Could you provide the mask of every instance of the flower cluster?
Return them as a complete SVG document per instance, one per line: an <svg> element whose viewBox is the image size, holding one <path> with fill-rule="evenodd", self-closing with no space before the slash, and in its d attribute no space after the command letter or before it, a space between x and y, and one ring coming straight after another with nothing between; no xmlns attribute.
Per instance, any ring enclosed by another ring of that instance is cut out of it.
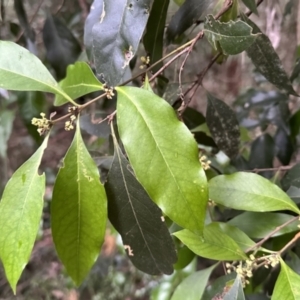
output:
<svg viewBox="0 0 300 300"><path fill-rule="evenodd" d="M104 90L106 94L106 97L109 99L113 99L111 98L115 95L113 89L113 88L104 87Z"/></svg>
<svg viewBox="0 0 300 300"><path fill-rule="evenodd" d="M140 59L142 63L142 66L141 64L140 69L142 69L146 68L150 66L150 58L151 57L147 56L148 57L142 56Z"/></svg>
<svg viewBox="0 0 300 300"><path fill-rule="evenodd" d="M207 159L208 158L204 155L201 155L199 160L204 170L206 170L210 169L210 167L211 161Z"/></svg>
<svg viewBox="0 0 300 300"><path fill-rule="evenodd" d="M50 120L49 120L44 116L47 114L43 113L40 113L40 116L43 118L33 118L31 122L34 125L38 127L37 131L38 131L40 135L43 135L44 133L49 131L52 125Z"/></svg>
<svg viewBox="0 0 300 300"><path fill-rule="evenodd" d="M73 114L71 115L69 120L65 122L65 130L68 131L73 130L74 128L74 122L77 118L75 114L77 110L77 107L73 106L72 106L68 108L68 112Z"/></svg>
<svg viewBox="0 0 300 300"><path fill-rule="evenodd" d="M227 273L229 274L233 271L237 273L241 278L242 283L244 288L248 283L249 285L249 280L253 275L253 270L263 265L267 268L269 268L269 266L274 267L278 264L280 260L280 256L276 253L270 255L257 258L256 259L252 253L249 258L249 259L243 262L242 261L238 262L238 265L227 263L226 264ZM257 263L261 261L263 262L261 263Z"/></svg>

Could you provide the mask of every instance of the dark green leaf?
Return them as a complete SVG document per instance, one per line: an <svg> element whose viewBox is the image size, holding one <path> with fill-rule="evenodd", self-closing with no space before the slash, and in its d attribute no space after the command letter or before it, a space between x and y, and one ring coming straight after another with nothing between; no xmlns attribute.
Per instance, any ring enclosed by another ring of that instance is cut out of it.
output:
<svg viewBox="0 0 300 300"><path fill-rule="evenodd" d="M144 46L147 53L150 57L150 65L156 62L162 58L163 50L163 38L165 30L165 25L168 8L169 4L169 0L154 0L148 22L147 23L146 32L143 39ZM159 70L162 65L162 63L156 66L152 69L154 73Z"/></svg>
<svg viewBox="0 0 300 300"><path fill-rule="evenodd" d="M24 91L40 91L53 93L62 95L72 103L72 99L64 93L48 70L37 57L24 48L14 43L5 41L0 41L0 57L8 57L11 59L0 59L0 87L6 89Z"/></svg>
<svg viewBox="0 0 300 300"><path fill-rule="evenodd" d="M206 114L206 122L209 129L213 138L219 149L225 152L230 158L234 158L238 153L239 149L240 135L240 131L238 122L234 113L229 106L222 101L208 94L208 102Z"/></svg>
<svg viewBox="0 0 300 300"><path fill-rule="evenodd" d="M299 213L300 211L292 200L276 185L259 175L251 173L242 172L238 172L231 175L220 175L213 178L209 181L209 198L217 203L234 209L260 212L282 210L290 210Z"/></svg>
<svg viewBox="0 0 300 300"><path fill-rule="evenodd" d="M300 110L299 110L295 113L294 113L290 119L290 120L289 124L290 122L291 134L292 137L294 140L299 133L300 131Z"/></svg>
<svg viewBox="0 0 300 300"><path fill-rule="evenodd" d="M92 115L88 114L82 115L80 118L80 124L81 128L89 134L92 135L102 138L108 138L111 132L110 127L107 121L101 122L103 119L107 117L107 113L97 113Z"/></svg>
<svg viewBox="0 0 300 300"><path fill-rule="evenodd" d="M204 223L207 200L207 186L205 174L199 162L197 145L192 135L183 123L179 121L172 107L153 93L142 89L130 87L121 87L116 89L118 93L117 112L117 120L120 136L123 143L136 176L146 190L153 201L157 203L164 213L175 222L181 226L201 235Z"/></svg>
<svg viewBox="0 0 300 300"><path fill-rule="evenodd" d="M300 288L299 290L300 275L296 273L286 265L286 264L281 258L280 262L281 266L281 270L276 282L273 293L272 298L272 300L283 300L281 299L290 300L296 300L300 299Z"/></svg>
<svg viewBox="0 0 300 300"><path fill-rule="evenodd" d="M250 25L253 29L253 33L260 33L255 41L246 51L252 62L257 69L267 80L273 84L279 89L293 95L298 96L293 87L283 67L278 55L274 49L271 42L268 37L264 34L260 30L255 23L254 23L244 15L242 13L241 17L243 21ZM272 61L272 63L269 62Z"/></svg>
<svg viewBox="0 0 300 300"><path fill-rule="evenodd" d="M276 132L274 139L275 144L276 148L276 155L279 160L283 165L287 165L289 164L291 159L294 152L294 146L289 135L287 133L283 128L279 127Z"/></svg>
<svg viewBox="0 0 300 300"><path fill-rule="evenodd" d="M77 125L76 132L72 143L64 159L62 168L60 169L56 179L53 191L53 197L51 205L51 224L54 243L59 257L66 268L67 272L78 286L87 274L99 255L99 251L104 239L107 216L107 204L104 186L100 183L98 170L94 162L86 148L82 139L79 126Z"/></svg>
<svg viewBox="0 0 300 300"><path fill-rule="evenodd" d="M218 260L243 260L248 258L243 252L236 242L230 237L222 231L217 223L211 223L204 227L203 238L197 235L186 229L172 233L180 240L189 248L195 253L200 256L211 259Z"/></svg>
<svg viewBox="0 0 300 300"><path fill-rule="evenodd" d="M235 226L244 232L248 236L252 238L259 239L263 238L273 231L278 227L292 219L293 219L293 216L287 214L279 213L265 213L249 212L245 212L232 219L228 222L231 225ZM290 224L284 227L272 235L274 237L283 235L292 232L299 230L297 221Z"/></svg>
<svg viewBox="0 0 300 300"><path fill-rule="evenodd" d="M260 135L253 143L252 142L249 161L249 165L250 169L272 168L273 166L273 162L275 155L275 145L272 137L267 133ZM268 178L272 177L273 172L271 171L264 171L266 172L261 172L260 174Z"/></svg>
<svg viewBox="0 0 300 300"><path fill-rule="evenodd" d="M244 292L243 291L243 287L242 283L241 278L238 274L233 284L227 292L223 296L223 300L245 300Z"/></svg>
<svg viewBox="0 0 300 300"><path fill-rule="evenodd" d="M9 110L4 110L0 111L0 157L6 159L7 143L12 131L13 124L14 118L14 112Z"/></svg>
<svg viewBox="0 0 300 300"><path fill-rule="evenodd" d="M115 140L114 139L115 151L114 159L105 186L108 199L108 215L111 222L120 234L122 238L124 247L129 258L136 267L144 272L152 275L169 274L173 273L173 266L177 258L173 242L163 217L161 211L149 197L145 190L130 171L129 164Z"/></svg>
<svg viewBox="0 0 300 300"><path fill-rule="evenodd" d="M300 180L300 163L297 163L288 171L282 179L281 182L282 187L284 190L288 190L290 186L296 185L293 183L296 182ZM298 187L300 187L299 185Z"/></svg>
<svg viewBox="0 0 300 300"><path fill-rule="evenodd" d="M37 116L42 112L45 111L45 106L46 102L45 98L45 94L41 92L31 91L27 91L29 92L18 92L16 93L18 98L18 103L20 111L20 115L23 120L24 123L27 128L28 132L35 140L38 144L40 144L42 140L42 138L39 134L37 130L36 126L32 125L32 119Z"/></svg>
<svg viewBox="0 0 300 300"><path fill-rule="evenodd" d="M6 276L11 287L15 294L16 290L16 285L24 268L29 260L30 256L38 230L42 213L43 205L43 199L45 188L45 174L39 175L38 170L45 148L46 150L49 135L48 134L43 143L37 151L16 171L8 182L3 193L2 199L0 203L0 226L1 230L0 239L0 257L5 269Z"/></svg>
<svg viewBox="0 0 300 300"><path fill-rule="evenodd" d="M171 300L182 300L187 298L187 295L189 300L197 300L201 299L202 296L209 278L216 265L214 265L206 269L196 272L192 274L183 280L178 286L174 292L172 296Z"/></svg>
<svg viewBox="0 0 300 300"><path fill-rule="evenodd" d="M169 42L174 41L174 39L180 35L198 20L208 7L211 1L205 0L186 0L183 4L178 10L172 18L167 29L167 38Z"/></svg>
<svg viewBox="0 0 300 300"><path fill-rule="evenodd" d="M254 42L258 36L257 34L252 34L252 29L249 25L244 22L240 21L230 21L226 23L223 23L214 19L213 15L208 15L206 19L204 26L204 33L208 40L215 50L219 50L218 47L218 42L221 47L223 54L228 55L235 55L240 53L244 51L250 47Z"/></svg>
<svg viewBox="0 0 300 300"><path fill-rule="evenodd" d="M77 62L73 65L69 65L67 69L67 73L66 78L61 81L59 85L64 91L64 92L70 96L70 98L75 99L87 94L97 91L102 90L103 86L95 76L93 72L87 63L83 62ZM63 104L67 102L65 98L60 95L56 95L54 105L58 106Z"/></svg>
<svg viewBox="0 0 300 300"><path fill-rule="evenodd" d="M129 68L129 63L138 49L139 43L145 28L149 15L151 7L151 0L128 1L129 0L103 0L103 9L98 15L98 21L92 28L94 59L97 75L102 75L108 86L117 86L122 80L126 80L124 76L128 76Z"/></svg>
<svg viewBox="0 0 300 300"><path fill-rule="evenodd" d="M290 188L286 191L288 192L286 192L289 197L297 204L300 204L300 180L296 181L298 182L298 186L290 186Z"/></svg>
<svg viewBox="0 0 300 300"><path fill-rule="evenodd" d="M194 259L195 255L189 248L184 245L181 244L179 248L177 250L177 256L178 258L176 264L174 264L174 269L176 270L180 270L184 268L189 264L190 264L193 259Z"/></svg>
<svg viewBox="0 0 300 300"><path fill-rule="evenodd" d="M200 125L204 124L206 121L206 120L202 113L190 107L187 107L182 116L184 122L189 129L193 129Z"/></svg>
<svg viewBox="0 0 300 300"><path fill-rule="evenodd" d="M292 82L299 76L300 72L300 59L298 59L293 70L292 74L290 78L291 83Z"/></svg>
<svg viewBox="0 0 300 300"><path fill-rule="evenodd" d="M257 15L258 15L258 12L255 0L242 0L245 5L254 13Z"/></svg>
<svg viewBox="0 0 300 300"><path fill-rule="evenodd" d="M228 290L230 286L236 277L236 273L232 272L232 273L219 277L213 281L214 282L207 287L201 300L210 300L214 299L218 300L218 296L221 300L224 294L224 291Z"/></svg>
<svg viewBox="0 0 300 300"><path fill-rule="evenodd" d="M43 30L43 39L46 49L46 55L47 59L55 71L57 76L59 80L65 77L66 73L66 69L68 65L74 63L77 59L81 51L81 46L72 33L62 21L54 16L48 15Z"/></svg>

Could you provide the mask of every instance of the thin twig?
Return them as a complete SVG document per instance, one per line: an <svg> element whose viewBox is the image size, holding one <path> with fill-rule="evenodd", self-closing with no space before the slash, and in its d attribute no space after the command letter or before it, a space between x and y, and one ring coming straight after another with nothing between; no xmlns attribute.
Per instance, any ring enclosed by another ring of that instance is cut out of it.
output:
<svg viewBox="0 0 300 300"><path fill-rule="evenodd" d="M283 224L277 227L267 235L260 241L253 246L246 250L245 253L247 253L259 247L264 243L276 233L282 229L283 228L297 220L299 220L299 216L295 216L295 217L289 220Z"/></svg>
<svg viewBox="0 0 300 300"><path fill-rule="evenodd" d="M282 256L283 252L284 252L293 244L300 238L300 232L298 232L291 241L282 248L278 253Z"/></svg>
<svg viewBox="0 0 300 300"><path fill-rule="evenodd" d="M282 166L275 168L257 168L250 170L246 170L243 172L249 172L258 173L270 171L278 171L280 172L289 170L294 167L292 166L294 165L291 165L287 166Z"/></svg>

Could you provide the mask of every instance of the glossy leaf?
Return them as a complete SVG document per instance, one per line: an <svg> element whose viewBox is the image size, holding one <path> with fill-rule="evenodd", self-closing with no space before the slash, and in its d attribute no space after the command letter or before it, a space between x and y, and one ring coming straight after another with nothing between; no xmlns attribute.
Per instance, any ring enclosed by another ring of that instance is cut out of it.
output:
<svg viewBox="0 0 300 300"><path fill-rule="evenodd" d="M281 181L282 188L285 190L288 190L289 187L295 185L297 185L297 183L300 179L300 163L297 163L285 174Z"/></svg>
<svg viewBox="0 0 300 300"><path fill-rule="evenodd" d="M222 175L212 178L209 182L209 198L219 204L238 210L255 211L260 212L282 210L290 210L299 213L300 211L291 199L276 185L259 175L245 172L238 172L231 175Z"/></svg>
<svg viewBox="0 0 300 300"><path fill-rule="evenodd" d="M238 274L233 284L230 288L223 296L223 300L245 300L245 298L241 278Z"/></svg>
<svg viewBox="0 0 300 300"><path fill-rule="evenodd" d="M0 59L0 88L12 90L29 91L40 91L53 93L63 95L68 101L72 102L72 99L62 91L58 84L47 69L37 57L24 48L12 42L0 41L0 57L8 57L11 59Z"/></svg>
<svg viewBox="0 0 300 300"><path fill-rule="evenodd" d="M109 126L107 121L101 122L107 117L107 113L96 113L94 114L86 114L81 116L80 119L80 124L81 128L89 134L92 135L102 138L108 138L111 133L110 126Z"/></svg>
<svg viewBox="0 0 300 300"><path fill-rule="evenodd" d="M167 29L167 40L170 42L180 35L197 21L205 12L209 6L210 2L209 0L186 0L178 10L172 18Z"/></svg>
<svg viewBox="0 0 300 300"><path fill-rule="evenodd" d="M267 133L260 135L259 137L254 140L251 146L251 150L249 160L249 168L251 169L272 168L273 166L273 162L275 155L275 146L273 138ZM261 175L266 177L268 178L272 177L273 172L271 171L260 172Z"/></svg>
<svg viewBox="0 0 300 300"><path fill-rule="evenodd" d="M236 242L230 237L222 231L217 223L211 223L204 227L203 238L195 234L190 231L185 229L174 233L175 236L179 239L189 248L195 253L200 256L211 259L218 260L243 260L248 258L243 252Z"/></svg>
<svg viewBox="0 0 300 300"><path fill-rule="evenodd" d="M281 269L274 288L273 294L271 299L274 300L283 300L281 299L290 300L296 300L300 298L300 289L299 285L300 279L300 275L296 273L286 265L286 264L281 258L280 262L281 266Z"/></svg>
<svg viewBox="0 0 300 300"><path fill-rule="evenodd" d="M205 174L199 162L197 145L194 140L192 135L182 122L178 120L174 111L169 104L151 92L141 89L130 87L121 87L116 89L118 93L117 112L117 121L120 136L136 176L146 190L150 197L162 210L166 215L179 225L201 235L204 223L207 200L207 190Z"/></svg>
<svg viewBox="0 0 300 300"><path fill-rule="evenodd" d="M287 165L290 163L292 156L294 152L294 146L289 135L287 133L283 128L279 127L276 132L275 137L274 135L274 140L276 147L276 155L279 160L283 165Z"/></svg>
<svg viewBox="0 0 300 300"><path fill-rule="evenodd" d="M255 0L242 0L245 5L246 6L254 13L257 15L258 15L258 12Z"/></svg>
<svg viewBox="0 0 300 300"><path fill-rule="evenodd" d="M267 80L273 84L279 89L293 95L298 96L293 87L290 81L288 76L283 68L282 64L278 55L274 49L268 37L264 34L261 31L254 22L253 22L244 15L242 13L241 17L243 21L250 25L253 29L253 33L260 34L255 41L246 51L252 62L256 68ZM272 63L269 62L272 61Z"/></svg>
<svg viewBox="0 0 300 300"><path fill-rule="evenodd" d="M222 101L208 94L208 102L206 114L206 122L212 136L219 149L225 152L230 158L234 158L238 153L239 149L240 135L240 131L238 122L236 118L235 114L229 106Z"/></svg>
<svg viewBox="0 0 300 300"><path fill-rule="evenodd" d="M77 59L81 51L81 46L72 33L64 23L58 18L49 14L45 22L43 30L43 39L46 49L46 56L48 61L51 65L55 71L58 79L59 80L65 77L66 73L67 66L74 63Z"/></svg>
<svg viewBox="0 0 300 300"><path fill-rule="evenodd" d="M186 299L187 295L189 300L197 300L201 299L202 296L209 278L216 265L215 265L203 270L195 272L186 278L178 285L171 298L171 300L179 300Z"/></svg>
<svg viewBox="0 0 300 300"><path fill-rule="evenodd" d="M222 50L223 54L228 55L235 55L240 53L244 51L250 47L256 39L258 35L252 33L252 29L249 25L244 22L240 21L230 21L226 23L223 23L214 19L213 15L208 15L206 19L204 26L204 32L206 37L215 50L219 50L218 47L218 42Z"/></svg>
<svg viewBox="0 0 300 300"><path fill-rule="evenodd" d="M93 72L87 63L83 62L77 62L73 65L69 65L67 69L67 73L66 78L61 81L59 85L64 91L64 92L70 96L70 98L75 99L87 94L97 91L102 90L103 86L95 76ZM56 95L54 105L58 106L63 104L67 102L65 98L60 95Z"/></svg>
<svg viewBox="0 0 300 300"><path fill-rule="evenodd" d="M190 264L193 259L194 259L195 255L189 248L184 245L181 244L177 249L177 257L178 257L177 261L174 265L174 269L176 270L180 270L184 268L189 264Z"/></svg>
<svg viewBox="0 0 300 300"><path fill-rule="evenodd" d="M149 197L144 189L131 172L129 163L126 159L118 145L116 139L114 138L115 153L113 162L105 186L108 199L108 213L109 219L113 225L121 235L124 247L128 256L134 265L143 272L153 275L158 275L162 273L169 274L173 273L173 265L177 259L173 242L161 211Z"/></svg>
<svg viewBox="0 0 300 300"><path fill-rule="evenodd" d="M0 241L0 257L4 267L7 279L15 294L16 291L16 285L24 268L29 260L30 255L35 241L39 226L43 207L43 199L45 188L45 174L39 175L38 170L45 148L46 150L49 135L48 134L43 143L39 148L12 176L5 187L0 205L0 226L1 230Z"/></svg>
<svg viewBox="0 0 300 300"><path fill-rule="evenodd" d="M60 169L55 182L51 207L51 224L54 243L59 257L66 268L67 272L77 285L80 284L98 257L100 249L104 239L105 229L107 218L107 204L105 191L103 185L100 183L98 170L83 142L78 124L77 125L76 132L72 143L64 159L62 168Z"/></svg>
<svg viewBox="0 0 300 300"><path fill-rule="evenodd" d="M165 25L169 4L169 0L154 0L148 22L147 23L146 32L143 39L144 46L147 53L150 57L150 64L154 63L161 59L163 54L163 40L165 29ZM156 66L152 69L154 73L160 69L162 65L162 63Z"/></svg>
<svg viewBox="0 0 300 300"><path fill-rule="evenodd" d="M102 75L108 86L117 86L122 80L126 80L126 71L129 72L129 63L135 54L137 50L148 19L151 7L151 0L130 1L126 0L103 0L103 4L102 9L98 15L98 20L92 30L94 59L97 75Z"/></svg>
<svg viewBox="0 0 300 300"><path fill-rule="evenodd" d="M293 216L287 214L279 213L265 213L249 212L245 212L229 220L228 224L232 225L238 228L244 232L248 236L252 238L259 239L263 238L280 226L292 219L293 219ZM285 234L299 230L297 221L285 226L271 236L273 237L280 236Z"/></svg>

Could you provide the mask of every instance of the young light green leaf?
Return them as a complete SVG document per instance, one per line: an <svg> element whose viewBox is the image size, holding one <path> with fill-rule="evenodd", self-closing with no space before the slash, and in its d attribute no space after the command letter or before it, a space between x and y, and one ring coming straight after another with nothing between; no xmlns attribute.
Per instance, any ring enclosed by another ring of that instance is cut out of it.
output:
<svg viewBox="0 0 300 300"><path fill-rule="evenodd" d="M241 19L253 28L253 33L259 34L254 43L246 50L247 54L250 58L252 62L257 69L267 80L273 84L279 89L293 95L298 96L294 89L288 76L283 68L282 64L278 55L274 49L271 42L267 36L261 32L257 25L253 22L245 15L241 13ZM269 62L272 61L272 63Z"/></svg>
<svg viewBox="0 0 300 300"><path fill-rule="evenodd" d="M244 294L243 287L242 283L241 278L238 274L233 284L230 288L229 291L227 291L223 297L223 300L245 300L245 296Z"/></svg>
<svg viewBox="0 0 300 300"><path fill-rule="evenodd" d="M259 175L245 172L238 172L233 174L216 176L209 181L209 198L217 203L234 209L260 212L282 210L290 210L299 214L299 210L293 201L276 185Z"/></svg>
<svg viewBox="0 0 300 300"><path fill-rule="evenodd" d="M212 272L217 265L217 264L214 265L206 269L196 272L192 274L183 280L178 286L174 292L172 296L171 300L179 300L186 299L187 294L189 300L197 300L201 299L202 296L209 278Z"/></svg>
<svg viewBox="0 0 300 300"><path fill-rule="evenodd" d="M245 212L235 217L228 222L231 225L235 226L244 232L248 236L252 238L259 239L263 238L276 229L276 228L293 219L294 217L290 215L281 213L267 213L249 212ZM299 230L298 226L298 222L295 222L283 227L273 235L273 237L278 236L292 232L298 231Z"/></svg>
<svg viewBox="0 0 300 300"><path fill-rule="evenodd" d="M93 53L96 70L98 75L102 75L107 84L114 87L122 81L126 80L125 76L130 72L129 65L130 61L134 56L137 50L148 19L151 8L151 0L142 0L136 1L120 0L116 1L106 0L102 0L103 4L102 9L98 14L97 21L93 27L92 31L93 39ZM101 7L97 6L98 10Z"/></svg>
<svg viewBox="0 0 300 300"><path fill-rule="evenodd" d="M192 135L182 122L178 120L172 107L153 93L142 89L130 87L120 87L116 89L118 93L117 112L117 120L120 136L123 143L136 176L148 193L151 198L162 210L168 217L181 226L198 234L202 233L204 223L207 200L207 186L205 174L199 162L197 146Z"/></svg>
<svg viewBox="0 0 300 300"><path fill-rule="evenodd" d="M62 89L70 98L75 99L92 92L99 91L104 87L102 85L96 77L91 69L87 63L83 62L77 62L73 65L69 65L67 69L67 73L66 78L61 81L59 85ZM58 106L66 103L68 101L60 95L56 95L54 105Z"/></svg>
<svg viewBox="0 0 300 300"><path fill-rule="evenodd" d="M223 54L228 55L235 55L240 53L246 50L251 46L258 36L258 34L253 34L251 26L241 21L230 21L226 23L222 23L214 19L213 15L208 15L205 22L204 27L204 33L208 40L215 50L219 50L218 47L218 41L222 49Z"/></svg>
<svg viewBox="0 0 300 300"><path fill-rule="evenodd" d="M163 50L163 38L165 30L165 25L167 13L169 5L169 0L154 0L148 22L147 23L146 32L143 38L143 42L146 50L149 55L150 59L150 63L152 64L156 62L162 58ZM154 73L160 69L162 65L162 63L154 67L153 70Z"/></svg>
<svg viewBox="0 0 300 300"><path fill-rule="evenodd" d="M121 235L124 247L130 259L135 266L142 271L151 275L168 274L172 274L173 270L173 265L177 260L174 244L164 220L161 211L150 198L144 189L129 170L129 163L123 154L115 138L114 139L115 152L113 162L105 186L108 199L108 215L111 222Z"/></svg>
<svg viewBox="0 0 300 300"><path fill-rule="evenodd" d="M0 257L4 267L7 279L15 294L16 291L16 285L20 277L22 272L28 261L35 241L39 226L43 207L43 197L45 189L45 174L39 175L38 170L45 148L46 150L49 135L47 135L39 149L15 172L7 184L3 193L2 199L0 203L0 226L1 230L0 239Z"/></svg>
<svg viewBox="0 0 300 300"><path fill-rule="evenodd" d="M104 188L99 179L99 172L94 162L86 148L82 139L78 121L75 135L72 143L64 159L63 166L59 171L55 182L51 207L51 224L54 243L59 257L66 268L67 272L78 286L87 274L97 258L104 239L105 229L107 218L107 202Z"/></svg>
<svg viewBox="0 0 300 300"><path fill-rule="evenodd" d="M173 233L178 238L189 248L195 253L200 256L211 259L218 260L244 260L248 258L243 252L236 242L230 237L222 231L217 223L211 223L204 227L203 238L186 229Z"/></svg>
<svg viewBox="0 0 300 300"><path fill-rule="evenodd" d="M286 265L286 263L281 259L280 258L281 270L278 277L273 291L272 300L283 300L281 299L290 300L296 300L300 299L300 288L299 284L300 280L300 275L296 273Z"/></svg>
<svg viewBox="0 0 300 300"><path fill-rule="evenodd" d="M207 0L185 0L185 1L172 18L167 29L167 40L170 42L180 35L197 21L201 16L208 8L211 1Z"/></svg>
<svg viewBox="0 0 300 300"><path fill-rule="evenodd" d="M230 158L234 158L238 153L239 149L240 137L240 133L239 124L237 120L235 112L225 103L222 101L209 94L207 95L208 101L206 116L206 122L212 136L219 149L225 152Z"/></svg>
<svg viewBox="0 0 300 300"><path fill-rule="evenodd" d="M47 69L37 57L24 48L12 42L4 41L0 41L0 57L9 57L9 59L0 59L0 88L11 90L30 91L40 91L63 95L68 101L73 102L71 98L63 92L56 81Z"/></svg>

